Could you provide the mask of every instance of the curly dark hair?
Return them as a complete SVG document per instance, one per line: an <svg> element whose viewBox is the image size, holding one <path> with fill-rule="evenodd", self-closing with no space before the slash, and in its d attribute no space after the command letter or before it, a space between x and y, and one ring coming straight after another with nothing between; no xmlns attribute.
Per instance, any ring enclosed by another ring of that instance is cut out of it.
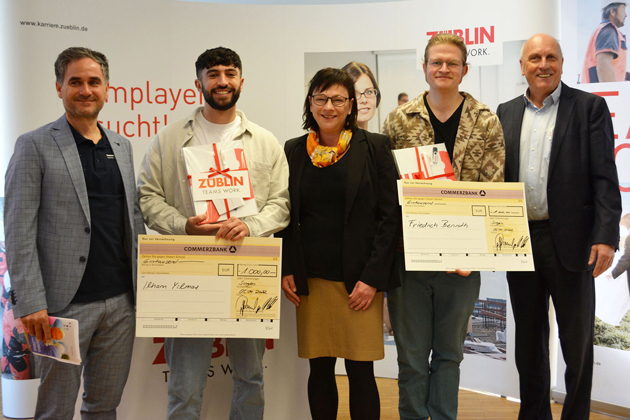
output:
<svg viewBox="0 0 630 420"><path fill-rule="evenodd" d="M228 66L232 66L238 69L242 77L242 64L239 55L231 49L223 47L217 47L205 51L199 56L195 64L197 78L200 78L200 73L204 70L219 65Z"/></svg>

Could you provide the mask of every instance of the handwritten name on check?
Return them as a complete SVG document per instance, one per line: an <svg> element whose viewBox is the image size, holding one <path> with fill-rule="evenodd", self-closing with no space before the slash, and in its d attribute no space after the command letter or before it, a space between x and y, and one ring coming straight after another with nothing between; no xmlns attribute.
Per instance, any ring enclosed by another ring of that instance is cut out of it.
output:
<svg viewBox="0 0 630 420"><path fill-rule="evenodd" d="M205 236L183 236L139 235L138 276L137 337L230 337L253 338L279 338L281 253L281 240L272 238L247 238L236 242L221 240Z"/></svg>
<svg viewBox="0 0 630 420"><path fill-rule="evenodd" d="M413 180L403 179L401 188L403 219L403 233L406 269L413 271L451 271L457 269L478 271L534 271L533 261L524 192L522 183L489 183Z"/></svg>

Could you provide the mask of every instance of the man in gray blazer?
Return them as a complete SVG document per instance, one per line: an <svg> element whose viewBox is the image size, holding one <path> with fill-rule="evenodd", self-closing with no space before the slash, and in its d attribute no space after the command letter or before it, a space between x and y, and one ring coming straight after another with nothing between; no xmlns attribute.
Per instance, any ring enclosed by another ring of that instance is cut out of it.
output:
<svg viewBox="0 0 630 420"><path fill-rule="evenodd" d="M129 372L135 329L134 302L137 236L145 230L136 198L131 145L127 139L102 127L96 119L108 95L108 62L103 54L84 48L69 48L61 53L55 62L56 88L66 113L56 121L19 137L6 174L4 220L5 224L7 261L12 283L11 299L15 316L20 318L30 333L46 343L52 341L48 316L78 319L83 366L70 365L42 357L35 357L35 371L41 379L36 411L36 419L72 419L83 367L84 392L81 412L84 419L114 419Z"/></svg>

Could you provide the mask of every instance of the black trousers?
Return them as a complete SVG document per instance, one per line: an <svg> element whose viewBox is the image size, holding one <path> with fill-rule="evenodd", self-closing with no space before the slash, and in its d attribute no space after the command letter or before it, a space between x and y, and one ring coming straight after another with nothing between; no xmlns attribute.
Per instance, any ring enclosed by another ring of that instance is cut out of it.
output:
<svg viewBox="0 0 630 420"><path fill-rule="evenodd" d="M566 364L565 379L567 393L562 413L561 420L588 420L589 416L593 368L593 351L595 304L595 289L592 271L573 272L565 269L559 259L556 246L553 241L548 221L530 222L530 229L535 268L535 272L512 272L507 274L511 301L516 324L516 343L515 356L519 377L521 404L518 420L552 420L550 405L549 327L548 312L550 295L555 307L563 356Z"/></svg>

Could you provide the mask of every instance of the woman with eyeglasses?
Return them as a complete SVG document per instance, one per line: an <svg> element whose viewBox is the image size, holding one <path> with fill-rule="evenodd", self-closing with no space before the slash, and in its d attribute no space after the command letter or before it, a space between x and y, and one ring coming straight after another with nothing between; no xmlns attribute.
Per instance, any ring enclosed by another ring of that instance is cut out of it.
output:
<svg viewBox="0 0 630 420"><path fill-rule="evenodd" d="M457 419L460 364L463 359L463 345L469 321L479 295L480 285L480 273L457 270L452 272L405 271L404 254L400 251L396 256L396 266L400 274L402 286L388 293L389 309L398 353L399 375L399 411L401 419L430 418L434 420ZM448 152L457 181L500 182L504 181L505 149L503 133L498 117L486 106L467 93L459 91L459 86L468 70L466 46L461 38L448 34L440 34L430 39L424 53L423 69L430 90L392 111L385 120L383 131L390 139L392 148L396 149L444 143Z"/></svg>
<svg viewBox="0 0 630 420"><path fill-rule="evenodd" d="M312 418L316 420L335 420L337 415L338 397L334 370L337 358L344 358L349 381L351 418L355 420L374 420L380 418L380 403L373 370L373 361L384 358L382 319L383 291L399 285L398 277L393 268L393 258L400 231L400 216L396 188L397 172L387 137L357 128L357 106L353 81L344 70L327 68L317 72L311 81L304 104L303 127L309 133L286 142L285 149L290 170L291 224L279 235L284 238L282 288L287 298L297 306L298 356L309 359L308 397Z"/></svg>
<svg viewBox="0 0 630 420"><path fill-rule="evenodd" d="M365 64L351 61L341 69L348 73L354 82L355 93L357 102L357 109L358 113L357 120L358 127L365 130L368 130L369 121L373 118L380 103L381 96L376 79L369 67ZM387 293L385 293L383 303L383 317L385 326L390 337L393 336L393 329L389 318Z"/></svg>
<svg viewBox="0 0 630 420"><path fill-rule="evenodd" d="M342 70L348 72L354 82L354 86L357 103L357 109L358 113L357 120L358 127L367 131L369 121L373 118L380 103L381 95L375 77L367 65L353 61L343 67Z"/></svg>

